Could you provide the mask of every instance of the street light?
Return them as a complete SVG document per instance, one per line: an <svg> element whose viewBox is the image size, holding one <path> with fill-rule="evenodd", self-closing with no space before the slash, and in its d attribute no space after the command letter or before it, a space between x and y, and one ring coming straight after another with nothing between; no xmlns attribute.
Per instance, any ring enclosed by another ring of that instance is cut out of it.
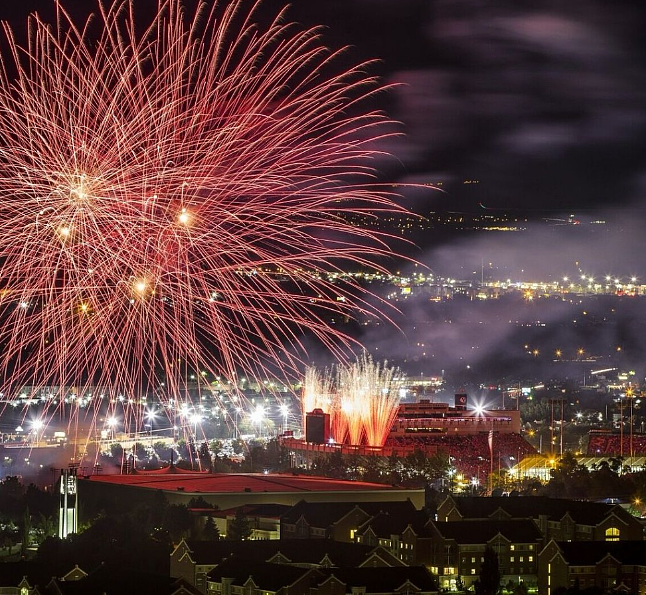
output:
<svg viewBox="0 0 646 595"><path fill-rule="evenodd" d="M283 425L282 432L285 433L287 424L287 420L289 416L290 412L290 409L288 403L284 403L280 405L280 410L282 414L283 420Z"/></svg>
<svg viewBox="0 0 646 595"><path fill-rule="evenodd" d="M240 413L242 413L242 408L240 407L236 407L235 410L235 419L234 436L236 439L239 438L239 425L238 427Z"/></svg>
<svg viewBox="0 0 646 595"><path fill-rule="evenodd" d="M114 440L114 430L116 426L118 423L118 421L116 417L112 416L106 420L106 422L110 430L111 436L111 440Z"/></svg>
<svg viewBox="0 0 646 595"><path fill-rule="evenodd" d="M148 425L150 429L150 442L152 447L153 437L153 426L157 416L157 411L153 409L146 410L145 416L148 422L147 426Z"/></svg>
<svg viewBox="0 0 646 595"><path fill-rule="evenodd" d="M38 434L43 427L44 427L44 423L41 419L32 420L31 429L34 436L34 440L37 444L38 440Z"/></svg>
<svg viewBox="0 0 646 595"><path fill-rule="evenodd" d="M264 406L259 404L251 414L250 417L251 422L258 425L258 430L260 437L262 434L262 423L265 417L266 412Z"/></svg>
<svg viewBox="0 0 646 595"><path fill-rule="evenodd" d="M191 422L194 426L194 439L196 442L197 438L197 427L202 421L202 416L195 412L191 414L190 419Z"/></svg>

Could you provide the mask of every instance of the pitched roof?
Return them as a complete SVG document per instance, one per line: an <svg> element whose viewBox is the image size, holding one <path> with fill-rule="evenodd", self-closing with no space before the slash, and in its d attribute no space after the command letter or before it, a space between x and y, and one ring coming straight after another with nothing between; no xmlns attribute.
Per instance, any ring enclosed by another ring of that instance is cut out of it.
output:
<svg viewBox="0 0 646 595"><path fill-rule="evenodd" d="M430 521L445 539L453 539L459 544L487 543L497 535L500 534L513 543L535 543L542 538L541 532L533 521L528 519L502 520L466 520L459 522L450 522Z"/></svg>
<svg viewBox="0 0 646 595"><path fill-rule="evenodd" d="M624 565L638 565L646 567L646 541L627 541L603 541L565 542L556 542L566 561L573 565L593 565L602 560L608 553Z"/></svg>
<svg viewBox="0 0 646 595"><path fill-rule="evenodd" d="M32 561L18 561L16 562L2 562L0 566L0 587L16 587L26 576L30 585L34 585L38 583L42 583L42 580L52 578L45 574L40 565Z"/></svg>
<svg viewBox="0 0 646 595"><path fill-rule="evenodd" d="M187 584L184 580L162 575L138 572L126 572L122 571L116 572L114 568L104 567L79 580L67 581L54 578L47 584L44 592L49 593L67 595L121 595L125 593L137 593L137 595L172 595L181 590L190 594L199 595L199 591Z"/></svg>
<svg viewBox="0 0 646 595"><path fill-rule="evenodd" d="M322 569L321 573L325 575L326 579L333 576L346 585L346 592L350 591L352 587L366 587L366 593L377 593L394 592L408 581L423 591L437 591L437 585L435 579L425 567L419 566L404 566L402 567L384 567L329 569ZM319 579L319 584L325 581Z"/></svg>
<svg viewBox="0 0 646 595"><path fill-rule="evenodd" d="M453 497L457 508L464 518L488 518L500 509L506 511L513 518L536 518L540 515L546 515L550 520L559 521L568 513L576 523L594 526L598 524L610 513L617 510L617 506L601 503L535 496L503 497L469 497Z"/></svg>
<svg viewBox="0 0 646 595"><path fill-rule="evenodd" d="M299 539L282 539L280 540L257 540L235 541L230 540L210 541L197 541L189 540L185 542L190 550L191 559L198 565L215 565L230 557L243 558L251 562L265 562L280 553L292 563L319 564L327 556L332 563L339 566L351 566L361 564L370 554L374 548L361 544L340 542L322 539L303 540Z"/></svg>
<svg viewBox="0 0 646 595"><path fill-rule="evenodd" d="M319 502L308 502L302 499L281 517L281 522L294 524L300 517L304 517L308 524L318 527L328 527L333 524L357 507L371 517L381 512L388 512L393 515L404 515L416 511L415 507L410 500L378 502L332 502L323 504Z"/></svg>
<svg viewBox="0 0 646 595"><path fill-rule="evenodd" d="M309 573L312 573L312 569L286 565L278 565L266 562L256 562L250 564L248 558L232 556L223 561L208 573L207 580L214 582L222 582L223 578L231 579L233 585L241 586L245 584L250 577L259 589L267 591L277 591L282 587L289 586Z"/></svg>
<svg viewBox="0 0 646 595"><path fill-rule="evenodd" d="M380 512L369 519L358 528L358 534L362 535L370 528L374 533L378 537L388 538L392 535L401 535L409 524L415 529L421 530L429 519L428 514L424 511L413 510L410 514L392 514L389 512Z"/></svg>

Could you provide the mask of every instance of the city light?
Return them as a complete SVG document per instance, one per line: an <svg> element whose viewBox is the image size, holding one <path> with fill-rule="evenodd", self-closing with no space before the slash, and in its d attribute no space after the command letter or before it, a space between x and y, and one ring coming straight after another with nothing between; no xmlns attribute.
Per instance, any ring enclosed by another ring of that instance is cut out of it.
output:
<svg viewBox="0 0 646 595"><path fill-rule="evenodd" d="M264 421L266 413L264 406L260 405L256 405L255 409L251 412L250 417L250 421L255 425L259 425Z"/></svg>

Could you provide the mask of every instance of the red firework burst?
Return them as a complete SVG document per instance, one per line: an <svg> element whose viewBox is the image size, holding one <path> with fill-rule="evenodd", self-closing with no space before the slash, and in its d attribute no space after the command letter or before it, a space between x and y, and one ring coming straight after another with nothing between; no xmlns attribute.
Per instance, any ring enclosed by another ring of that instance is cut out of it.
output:
<svg viewBox="0 0 646 595"><path fill-rule="evenodd" d="M362 265L387 249L378 235L350 225L342 214L397 209L388 194L373 184L368 160L376 155L375 140L389 133L388 120L363 102L380 88L361 65L333 75L336 54L323 47L316 30L302 30L286 22L283 11L263 29L253 23L260 3L244 8L239 0L188 14L177 0L160 1L157 14L146 29L137 33L131 2L121 0L99 5L96 19L76 26L59 1L55 28L32 15L28 24L28 42L22 47L8 25L3 26L7 41L0 74L0 180L1 388L8 399L24 385L40 387L98 386L110 395L127 394L135 399L165 381L164 395L173 399L182 394L188 372L202 369L234 381L240 370L260 376L267 365L277 364L287 373L296 371L304 329L335 351L352 342L327 323L326 311L348 317L370 307L359 292L334 288L325 275L339 258Z"/></svg>
<svg viewBox="0 0 646 595"><path fill-rule="evenodd" d="M321 373L314 368L307 368L301 398L303 417L303 430L306 431L306 413L319 408L330 415L330 427L332 438L339 444L348 443L352 445L365 444L376 447L382 447L385 443L396 417L400 403L400 392L404 385L405 380L399 369L388 366L388 362L374 362L371 356L364 351L354 363L338 365L334 376L328 371Z"/></svg>

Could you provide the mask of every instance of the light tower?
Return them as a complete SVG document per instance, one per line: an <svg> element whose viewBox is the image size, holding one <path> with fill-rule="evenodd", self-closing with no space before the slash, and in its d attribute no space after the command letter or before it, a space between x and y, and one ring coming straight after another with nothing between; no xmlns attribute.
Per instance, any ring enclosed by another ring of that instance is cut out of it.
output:
<svg viewBox="0 0 646 595"><path fill-rule="evenodd" d="M77 468L61 469L60 492L59 517L59 522L58 535L60 539L66 538L69 534L77 532L78 505L77 492Z"/></svg>

